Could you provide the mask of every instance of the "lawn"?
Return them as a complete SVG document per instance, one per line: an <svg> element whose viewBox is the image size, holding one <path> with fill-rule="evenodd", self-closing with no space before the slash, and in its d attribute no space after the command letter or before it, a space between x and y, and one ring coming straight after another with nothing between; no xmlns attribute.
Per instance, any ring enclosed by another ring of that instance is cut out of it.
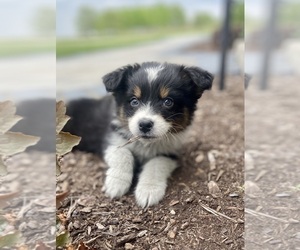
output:
<svg viewBox="0 0 300 250"><path fill-rule="evenodd" d="M88 37L57 39L56 48L57 57L61 57L68 56L76 54L89 52L94 51L120 47L133 45L142 43L150 41L153 41L167 37L171 35L183 35L197 33L201 32L202 33L207 31L200 31L193 28L187 28L184 30L159 30L144 32L146 31L125 32L114 34L105 35L94 37Z"/></svg>

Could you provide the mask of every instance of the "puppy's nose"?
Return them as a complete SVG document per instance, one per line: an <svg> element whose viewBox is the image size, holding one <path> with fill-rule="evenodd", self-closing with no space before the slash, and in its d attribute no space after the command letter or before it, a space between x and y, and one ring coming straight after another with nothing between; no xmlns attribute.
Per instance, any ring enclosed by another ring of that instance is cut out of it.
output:
<svg viewBox="0 0 300 250"><path fill-rule="evenodd" d="M149 132L152 128L154 123L152 123L154 122L148 119L143 119L139 121L139 130L144 133L145 133Z"/></svg>

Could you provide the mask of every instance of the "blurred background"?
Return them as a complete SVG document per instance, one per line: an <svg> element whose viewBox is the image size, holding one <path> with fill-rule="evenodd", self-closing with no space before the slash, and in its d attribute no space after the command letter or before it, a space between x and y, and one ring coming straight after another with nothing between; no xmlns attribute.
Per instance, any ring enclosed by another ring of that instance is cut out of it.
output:
<svg viewBox="0 0 300 250"><path fill-rule="evenodd" d="M16 107L16 114L23 117L9 131L19 132L40 137L39 142L34 146L30 147L24 152L12 156L0 155L7 168L8 174L0 173L0 249L14 249L17 243L21 249L35 249L37 242L41 242L55 246L55 157L54 153L55 147L55 107L56 85L56 58L55 49L56 45L55 28L55 2L51 0L0 0L0 101L1 115L9 110L2 104L8 100L13 102ZM20 141L14 140L5 140L5 134L11 133L6 131L4 135L0 133L0 141L1 153L3 148L18 148ZM9 117L0 117L1 124L5 123ZM10 116L14 116L14 109L12 107Z"/></svg>
<svg viewBox="0 0 300 250"><path fill-rule="evenodd" d="M245 249L299 249L300 241L300 215L299 211L300 183L300 163L299 159L300 151L299 144L300 138L299 134L300 86L300 0L245 0L245 70L252 78L245 93Z"/></svg>
<svg viewBox="0 0 300 250"><path fill-rule="evenodd" d="M106 93L101 78L105 74L127 64L149 61L169 62L199 66L217 75L220 71L221 47L221 31L224 22L226 1L219 0L189 1L169 0L150 0L146 1L128 0L123 1L119 0L110 1L80 0L73 1L57 0L57 7L57 91L57 98L67 100L84 96L98 97ZM231 6L231 28L229 34L229 51L226 61L227 74L239 74L243 71L241 67L243 60L241 60L244 19L244 6L243 1L235 0Z"/></svg>

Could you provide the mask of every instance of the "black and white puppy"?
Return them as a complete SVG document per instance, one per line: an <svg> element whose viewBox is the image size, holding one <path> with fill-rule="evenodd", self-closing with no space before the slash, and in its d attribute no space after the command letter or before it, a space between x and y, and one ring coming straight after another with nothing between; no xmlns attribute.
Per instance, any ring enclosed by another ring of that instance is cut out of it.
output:
<svg viewBox="0 0 300 250"><path fill-rule="evenodd" d="M135 190L136 201L142 207L150 206L158 203L164 196L166 190L168 178L177 166L176 159L183 144L187 128L191 123L197 102L204 91L211 88L213 77L209 72L197 67L189 67L169 63L147 62L141 64L129 65L118 69L104 76L103 81L108 92L112 92L114 99L116 116L111 118L113 130L108 137L108 146L104 152L104 158L108 166L105 182L103 189L108 197L115 198L120 197L127 193L132 185L135 170L137 165L140 170Z"/></svg>
<svg viewBox="0 0 300 250"><path fill-rule="evenodd" d="M109 167L106 176L104 191L111 198L119 197L127 193L131 186L136 162L142 166L135 191L136 202L143 207L150 206L158 203L164 197L168 178L177 166L176 160L179 150L182 145L186 129L190 125L196 106L197 101L204 91L211 88L213 77L210 73L197 67L188 67L167 63L148 62L121 68L104 76L103 81L108 92L112 92L116 102L117 118L115 122L116 132L111 135L109 145L105 152L104 158ZM130 138L141 138L122 147Z"/></svg>

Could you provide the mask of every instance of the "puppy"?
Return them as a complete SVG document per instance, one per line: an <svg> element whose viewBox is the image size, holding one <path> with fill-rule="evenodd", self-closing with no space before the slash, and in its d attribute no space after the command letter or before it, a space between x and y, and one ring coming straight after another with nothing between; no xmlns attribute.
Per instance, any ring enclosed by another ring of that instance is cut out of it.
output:
<svg viewBox="0 0 300 250"><path fill-rule="evenodd" d="M130 65L118 69L104 76L103 81L107 91L112 93L116 117L111 118L111 131L108 136L108 145L104 153L104 159L108 166L105 182L103 189L106 195L112 198L120 197L128 192L133 182L135 170L139 168L139 175L134 193L137 203L142 207L150 206L158 203L164 196L167 185L167 179L176 168L179 151L182 146L187 128L191 124L197 101L205 90L211 89L213 78L212 74L198 67L189 67L169 63L148 62L140 64ZM70 116L76 115L74 111ZM95 122L101 123L101 119Z"/></svg>

